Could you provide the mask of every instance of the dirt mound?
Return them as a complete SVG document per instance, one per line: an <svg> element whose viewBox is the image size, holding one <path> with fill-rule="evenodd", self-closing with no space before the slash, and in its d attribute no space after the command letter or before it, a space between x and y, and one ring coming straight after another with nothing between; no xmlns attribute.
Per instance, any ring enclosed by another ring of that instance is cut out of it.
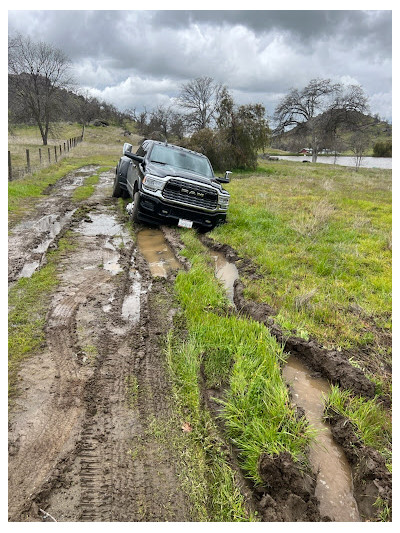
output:
<svg viewBox="0 0 400 533"><path fill-rule="evenodd" d="M288 451L272 456L265 453L259 457L259 474L264 483L263 488L264 492L259 503L259 508L263 521L280 521L289 522L308 521L312 522L319 521L330 521L329 517L321 517L318 507L319 503L315 496L316 478L310 473L303 473L295 463Z"/></svg>

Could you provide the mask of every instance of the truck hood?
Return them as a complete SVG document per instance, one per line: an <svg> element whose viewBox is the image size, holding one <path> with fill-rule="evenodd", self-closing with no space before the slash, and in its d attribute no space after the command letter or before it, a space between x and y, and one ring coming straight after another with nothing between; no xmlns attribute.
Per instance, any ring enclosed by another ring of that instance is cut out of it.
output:
<svg viewBox="0 0 400 533"><path fill-rule="evenodd" d="M175 177L179 177L189 179L197 182L206 184L211 185L220 191L222 191L221 185L212 178L209 178L187 170L183 169L178 169L173 166L151 162L147 162L145 169L146 173L147 173L164 178L168 176Z"/></svg>

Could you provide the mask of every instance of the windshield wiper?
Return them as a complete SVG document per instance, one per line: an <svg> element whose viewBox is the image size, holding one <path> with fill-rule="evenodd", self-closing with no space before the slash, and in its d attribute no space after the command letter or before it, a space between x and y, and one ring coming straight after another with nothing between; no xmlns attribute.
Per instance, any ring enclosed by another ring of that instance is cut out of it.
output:
<svg viewBox="0 0 400 533"><path fill-rule="evenodd" d="M149 161L151 162L164 165L166 164L165 162L154 160Z"/></svg>

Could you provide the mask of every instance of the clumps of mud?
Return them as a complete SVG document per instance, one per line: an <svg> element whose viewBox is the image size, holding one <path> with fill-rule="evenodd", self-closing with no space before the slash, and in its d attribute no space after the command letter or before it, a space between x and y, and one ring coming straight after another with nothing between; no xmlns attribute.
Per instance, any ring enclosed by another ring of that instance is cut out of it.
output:
<svg viewBox="0 0 400 533"><path fill-rule="evenodd" d="M378 519L379 507L375 504L378 498L387 504L390 510L392 506L392 480L391 475L386 467L384 459L377 451L363 444L357 436L355 428L351 422L341 415L330 409L325 412L326 419L330 425L332 434L335 441L342 447L347 458L352 467L353 475L353 493L358 505L359 512L363 519L367 521L373 521Z"/></svg>
<svg viewBox="0 0 400 533"><path fill-rule="evenodd" d="M294 462L289 452L285 452L272 456L265 453L260 456L258 467L260 476L265 486L257 490L262 494L258 508L264 522L290 522L307 521L311 522L322 521L331 521L329 517L321 517L319 510L319 502L315 496L316 482L316 477L310 473L302 472Z"/></svg>

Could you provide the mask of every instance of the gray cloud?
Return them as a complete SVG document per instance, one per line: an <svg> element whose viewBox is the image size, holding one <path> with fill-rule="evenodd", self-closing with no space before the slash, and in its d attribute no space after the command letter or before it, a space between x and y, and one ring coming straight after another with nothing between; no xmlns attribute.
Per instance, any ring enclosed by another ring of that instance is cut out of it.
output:
<svg viewBox="0 0 400 533"><path fill-rule="evenodd" d="M177 95L181 84L194 77L207 75L226 85L231 89L239 103L255 101L264 103L271 114L279 98L291 87L302 87L312 78L321 77L361 84L369 96L376 112L387 118L391 118L391 11L174 11L9 11L9 30L28 34L35 40L44 40L63 50L72 60L78 84L92 91L97 97L107 99L119 108L148 106L171 102Z"/></svg>

